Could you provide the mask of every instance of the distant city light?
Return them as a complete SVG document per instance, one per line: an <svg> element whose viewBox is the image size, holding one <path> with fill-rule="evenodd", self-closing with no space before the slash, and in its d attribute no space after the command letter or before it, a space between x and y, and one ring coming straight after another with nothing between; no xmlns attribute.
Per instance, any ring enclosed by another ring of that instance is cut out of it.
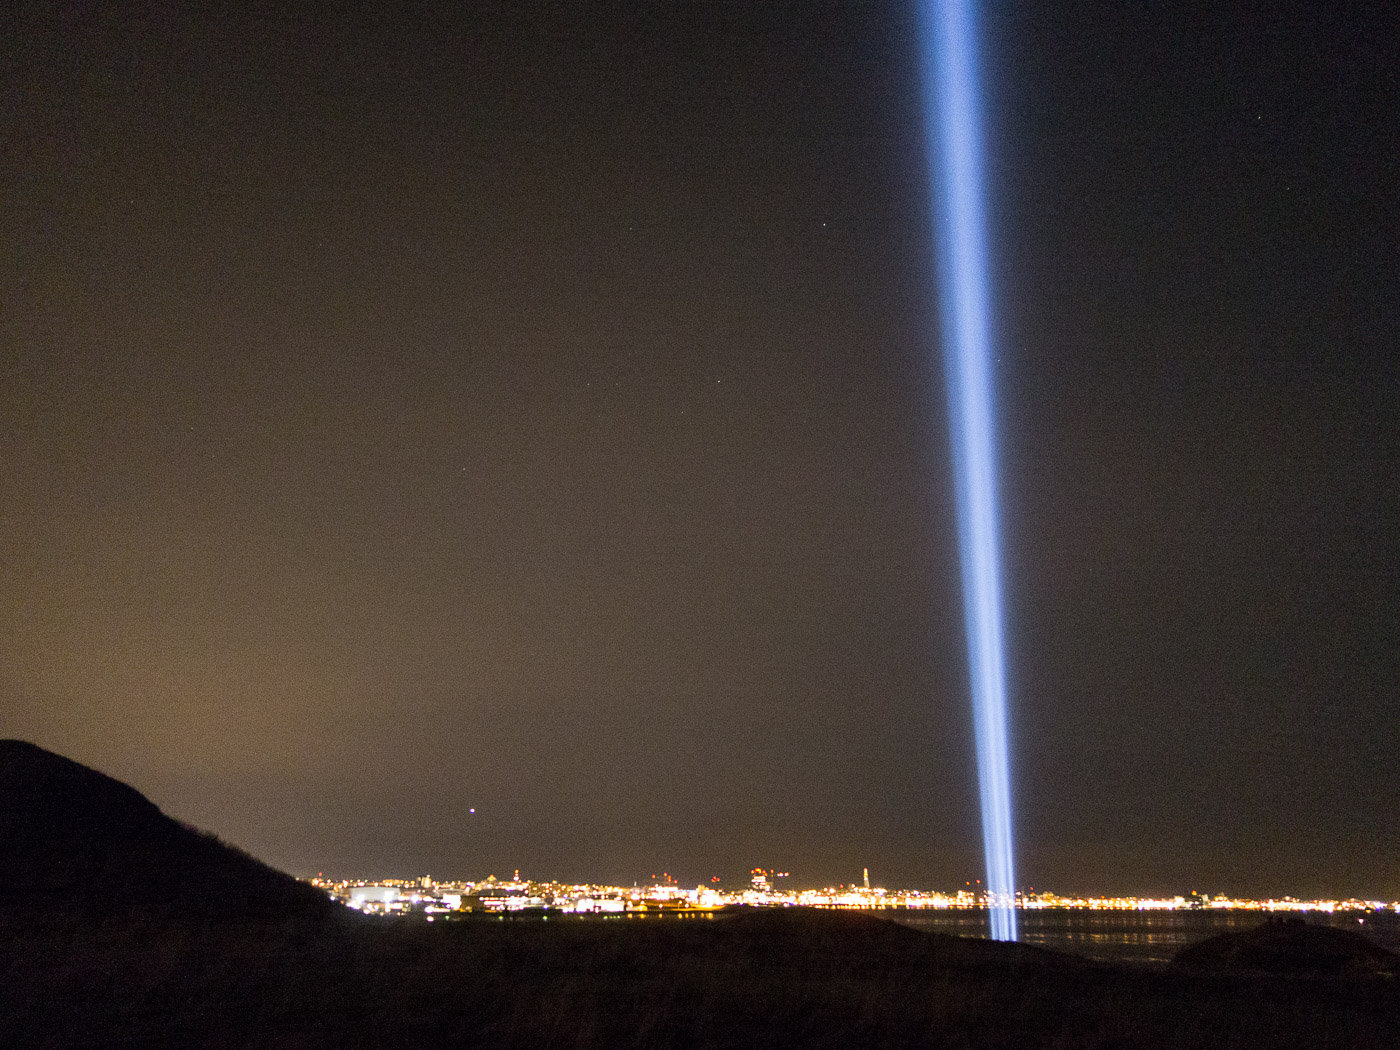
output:
<svg viewBox="0 0 1400 1050"><path fill-rule="evenodd" d="M981 909L994 913L1003 907L990 893L968 887L953 893L934 890L889 889L862 884L788 891L774 887L770 878L788 875L754 868L742 889L700 885L688 890L670 880L646 886L619 886L528 880L498 880L494 875L478 881L437 881L427 877L382 880L330 879L320 875L308 881L342 903L369 914L388 915L423 913L430 917L485 913L605 915L624 914L697 915L728 907L806 907L871 911ZM1287 896L1262 900L1195 893L1168 897L1100 896L1062 896L1049 892L1015 893L1010 908L1025 910L1151 911L1222 910L1301 913L1400 912L1400 902L1369 899L1306 900Z"/></svg>
<svg viewBox="0 0 1400 1050"><path fill-rule="evenodd" d="M920 7L926 134L934 198L938 201L942 319L955 474L965 612L992 934L996 940L1016 940L1016 926L1002 610L998 539L986 225L982 195L982 149L978 102L978 44L973 0L922 0Z"/></svg>

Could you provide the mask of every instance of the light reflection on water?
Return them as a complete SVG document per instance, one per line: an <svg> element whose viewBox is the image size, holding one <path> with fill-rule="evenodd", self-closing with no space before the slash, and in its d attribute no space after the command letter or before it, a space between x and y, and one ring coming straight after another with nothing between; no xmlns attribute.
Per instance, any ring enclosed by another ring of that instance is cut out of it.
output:
<svg viewBox="0 0 1400 1050"><path fill-rule="evenodd" d="M1163 964L1184 947L1220 933L1254 928L1266 921L1267 913L1252 911L1204 910L1142 911L1029 909L1018 911L1019 939L1022 943L1069 952L1095 960ZM882 911L874 914L920 929L963 936L988 937L987 912L975 909L949 909L934 911ZM1360 932L1378 945L1392 951L1400 951L1400 916L1395 913L1309 913L1303 916L1306 921Z"/></svg>

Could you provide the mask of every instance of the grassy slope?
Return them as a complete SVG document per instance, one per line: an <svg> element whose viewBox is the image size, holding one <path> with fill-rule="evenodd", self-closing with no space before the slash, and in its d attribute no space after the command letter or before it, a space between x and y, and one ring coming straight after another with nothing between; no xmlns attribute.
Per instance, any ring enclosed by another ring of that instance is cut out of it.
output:
<svg viewBox="0 0 1400 1050"><path fill-rule="evenodd" d="M176 1045L294 1047L1206 1047L1210 1048L1400 1046L1400 986L1388 979L1307 979L1131 970L1084 963L1028 949L963 942L853 915L767 913L707 921L380 923L317 919L280 923L192 923L153 918L0 927L0 1044L39 1047Z"/></svg>

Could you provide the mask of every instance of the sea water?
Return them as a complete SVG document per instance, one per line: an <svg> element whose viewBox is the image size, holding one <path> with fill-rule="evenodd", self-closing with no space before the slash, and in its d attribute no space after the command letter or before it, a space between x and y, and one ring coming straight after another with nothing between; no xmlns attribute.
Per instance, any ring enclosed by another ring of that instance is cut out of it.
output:
<svg viewBox="0 0 1400 1050"><path fill-rule="evenodd" d="M1068 952L1099 961L1165 964L1182 948L1220 933L1247 930L1267 921L1268 912L1218 909L1186 909L1163 911L1112 910L1018 909L1019 940L1023 943ZM982 909L942 909L938 910L889 910L873 913L919 929L962 936L988 937L988 913ZM1379 946L1400 953L1400 915L1394 912L1348 912L1289 913L1309 922L1359 932Z"/></svg>

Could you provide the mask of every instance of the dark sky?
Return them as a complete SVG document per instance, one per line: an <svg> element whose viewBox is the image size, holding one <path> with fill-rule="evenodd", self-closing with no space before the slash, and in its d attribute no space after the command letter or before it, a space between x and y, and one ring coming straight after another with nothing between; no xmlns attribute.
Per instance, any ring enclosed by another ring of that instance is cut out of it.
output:
<svg viewBox="0 0 1400 1050"><path fill-rule="evenodd" d="M688 883L775 864L806 885L871 877L889 885L953 887L982 873L912 11L904 5L710 3L355 6L58 3L5 14L0 76L0 735L24 737L131 782L169 811L296 873L637 879L665 869ZM1001 4L985 20L1019 883L1061 891L1400 894L1400 73L1394 5Z"/></svg>

